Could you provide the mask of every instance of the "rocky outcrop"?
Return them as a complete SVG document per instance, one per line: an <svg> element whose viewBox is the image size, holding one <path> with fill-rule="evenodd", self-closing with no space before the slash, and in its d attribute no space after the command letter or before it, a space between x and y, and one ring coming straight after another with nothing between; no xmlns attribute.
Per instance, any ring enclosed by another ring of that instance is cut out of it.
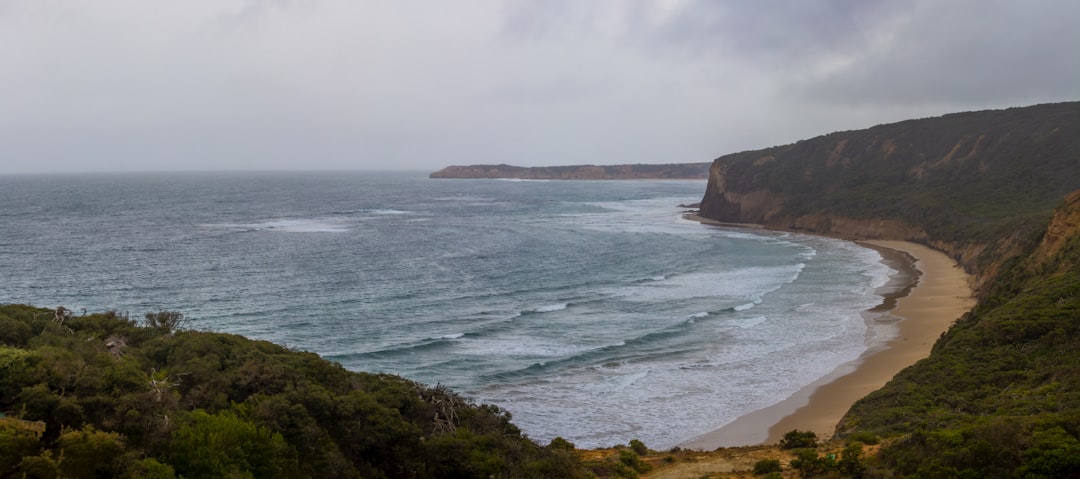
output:
<svg viewBox="0 0 1080 479"><path fill-rule="evenodd" d="M524 167L508 165L485 165L451 166L430 174L430 178L472 178L505 179L590 180L664 179L707 179L711 163L686 163L680 164L584 165L541 167Z"/></svg>

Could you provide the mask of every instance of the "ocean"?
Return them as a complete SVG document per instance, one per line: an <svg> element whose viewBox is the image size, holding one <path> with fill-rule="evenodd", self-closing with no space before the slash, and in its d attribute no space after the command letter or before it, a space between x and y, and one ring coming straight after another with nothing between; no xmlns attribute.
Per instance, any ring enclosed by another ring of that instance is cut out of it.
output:
<svg viewBox="0 0 1080 479"><path fill-rule="evenodd" d="M708 226L683 219L680 205L699 201L705 181L566 181L432 180L422 173L333 173L223 173L0 176L0 301L96 312L112 309L140 318L149 311L181 311L195 329L239 334L317 353L354 371L394 373L429 385L443 384L470 398L505 408L525 434L543 444L559 435L581 447L604 447L639 439L653 449L665 449L783 399L886 338L891 332L868 324L860 313L881 303L878 292L892 273L876 251L836 239L761 230Z"/></svg>

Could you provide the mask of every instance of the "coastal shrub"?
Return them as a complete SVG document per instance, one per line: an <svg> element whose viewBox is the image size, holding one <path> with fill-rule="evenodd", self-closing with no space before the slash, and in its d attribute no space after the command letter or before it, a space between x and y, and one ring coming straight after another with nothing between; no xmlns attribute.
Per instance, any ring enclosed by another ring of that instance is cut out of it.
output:
<svg viewBox="0 0 1080 479"><path fill-rule="evenodd" d="M46 451L38 456L27 456L22 459L19 464L17 477L28 479L56 479L60 474L60 470L57 461L53 459L51 451Z"/></svg>
<svg viewBox="0 0 1080 479"><path fill-rule="evenodd" d="M567 440L555 440L546 448L528 439L511 421L511 415L497 406L476 404L442 386L428 387L397 376L351 372L314 354L233 335L185 330L183 314L166 311L151 313L138 323L114 311L75 317L61 325L53 320L54 310L20 305L0 305L2 324L0 347L0 411L10 416L0 423L0 477L149 477L154 478L261 477L585 477L589 474ZM637 471L612 456L609 470ZM648 464L627 461L641 468Z"/></svg>
<svg viewBox="0 0 1080 479"><path fill-rule="evenodd" d="M125 445L122 437L117 433L98 431L91 426L75 431L69 431L61 434L58 441L61 453L59 464L60 471L65 478L74 478L115 477L126 468Z"/></svg>
<svg viewBox="0 0 1080 479"><path fill-rule="evenodd" d="M784 434L784 435L779 444L782 449L790 449L813 448L817 447L817 434L811 431L805 431L793 430Z"/></svg>
<svg viewBox="0 0 1080 479"><path fill-rule="evenodd" d="M849 435L847 439L850 441L862 443L866 445L876 445L880 443L880 438L875 434L871 432L867 431L862 431Z"/></svg>
<svg viewBox="0 0 1080 479"><path fill-rule="evenodd" d="M640 456L645 456L649 454L649 450L643 442L637 439L634 439L629 442L630 449Z"/></svg>
<svg viewBox="0 0 1080 479"><path fill-rule="evenodd" d="M651 470L651 465L642 461L638 454L631 450L624 449L619 451L619 461L639 473Z"/></svg>
<svg viewBox="0 0 1080 479"><path fill-rule="evenodd" d="M0 477L7 477L13 473L24 456L31 456L36 454L39 445L39 441L35 433L28 429L20 427L15 423L0 423Z"/></svg>
<svg viewBox="0 0 1080 479"><path fill-rule="evenodd" d="M145 458L135 463L129 471L129 476L144 479L176 479L176 474L173 468L167 464L163 464L153 458Z"/></svg>
<svg viewBox="0 0 1080 479"><path fill-rule="evenodd" d="M849 442L841 452L840 457L836 464L837 469L843 474L849 477L862 477L867 468L863 462L863 447L861 443L857 442Z"/></svg>
<svg viewBox="0 0 1080 479"><path fill-rule="evenodd" d="M820 455L813 449L800 449L796 451L796 458L791 461L790 466L794 469L800 472L803 477L813 477L824 474L837 469L836 457L832 454Z"/></svg>
<svg viewBox="0 0 1080 479"><path fill-rule="evenodd" d="M753 471L754 475L765 475L774 472L780 472L782 468L780 461L777 459L763 459L758 461L754 464Z"/></svg>
<svg viewBox="0 0 1080 479"><path fill-rule="evenodd" d="M1025 464L1018 469L1018 476L1027 477L1080 477L1080 440L1060 426L1057 426L1035 432L1032 436L1033 446L1024 453Z"/></svg>
<svg viewBox="0 0 1080 479"><path fill-rule="evenodd" d="M189 478L206 477L224 477L249 472L256 477L276 477L287 471L292 472L287 462L289 457L288 447L281 436L238 416L230 410L212 414L197 409L173 432L170 450L170 461L176 468L177 472Z"/></svg>
<svg viewBox="0 0 1080 479"><path fill-rule="evenodd" d="M571 442L561 437L556 437L550 442L548 447L553 449L562 450L567 450L567 451L575 449L575 445Z"/></svg>

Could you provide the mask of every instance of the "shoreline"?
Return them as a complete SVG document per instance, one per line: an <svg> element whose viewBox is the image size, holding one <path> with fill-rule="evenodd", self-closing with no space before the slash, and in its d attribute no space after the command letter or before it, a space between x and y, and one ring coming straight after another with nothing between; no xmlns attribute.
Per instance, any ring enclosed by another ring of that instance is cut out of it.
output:
<svg viewBox="0 0 1080 479"><path fill-rule="evenodd" d="M902 241L876 240L852 240L862 246L877 250L882 256L882 262L894 270L888 283L879 289L883 303L864 312L863 316L868 324L867 336L868 348L859 358L842 365L782 401L739 417L718 429L682 442L678 447L700 450L713 450L718 448L778 443L786 432L794 429L814 431L820 439L830 438L842 417L858 399L880 388L901 370L928 356L934 343L961 316L975 305L970 277L947 255L923 245ZM895 335L884 339L873 337L888 324L894 325ZM687 214L687 219L715 225L745 227L741 224L723 224Z"/></svg>

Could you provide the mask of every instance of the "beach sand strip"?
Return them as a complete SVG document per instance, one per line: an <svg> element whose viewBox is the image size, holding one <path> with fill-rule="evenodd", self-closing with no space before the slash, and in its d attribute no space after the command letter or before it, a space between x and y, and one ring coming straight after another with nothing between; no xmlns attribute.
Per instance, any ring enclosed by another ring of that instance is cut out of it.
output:
<svg viewBox="0 0 1080 479"><path fill-rule="evenodd" d="M855 401L880 388L902 369L928 356L934 343L955 321L975 305L970 278L949 256L923 245L901 241L867 240L858 243L877 250L883 255L883 262L897 271L882 291L884 299L881 305L864 314L868 322L895 322L896 335L885 341L872 342L867 351L856 360L842 365L826 376L803 388L783 401L740 417L719 429L682 443L679 447L701 450L712 450L723 447L777 443L786 432L794 429L814 431L822 440L831 437L839 421Z"/></svg>

